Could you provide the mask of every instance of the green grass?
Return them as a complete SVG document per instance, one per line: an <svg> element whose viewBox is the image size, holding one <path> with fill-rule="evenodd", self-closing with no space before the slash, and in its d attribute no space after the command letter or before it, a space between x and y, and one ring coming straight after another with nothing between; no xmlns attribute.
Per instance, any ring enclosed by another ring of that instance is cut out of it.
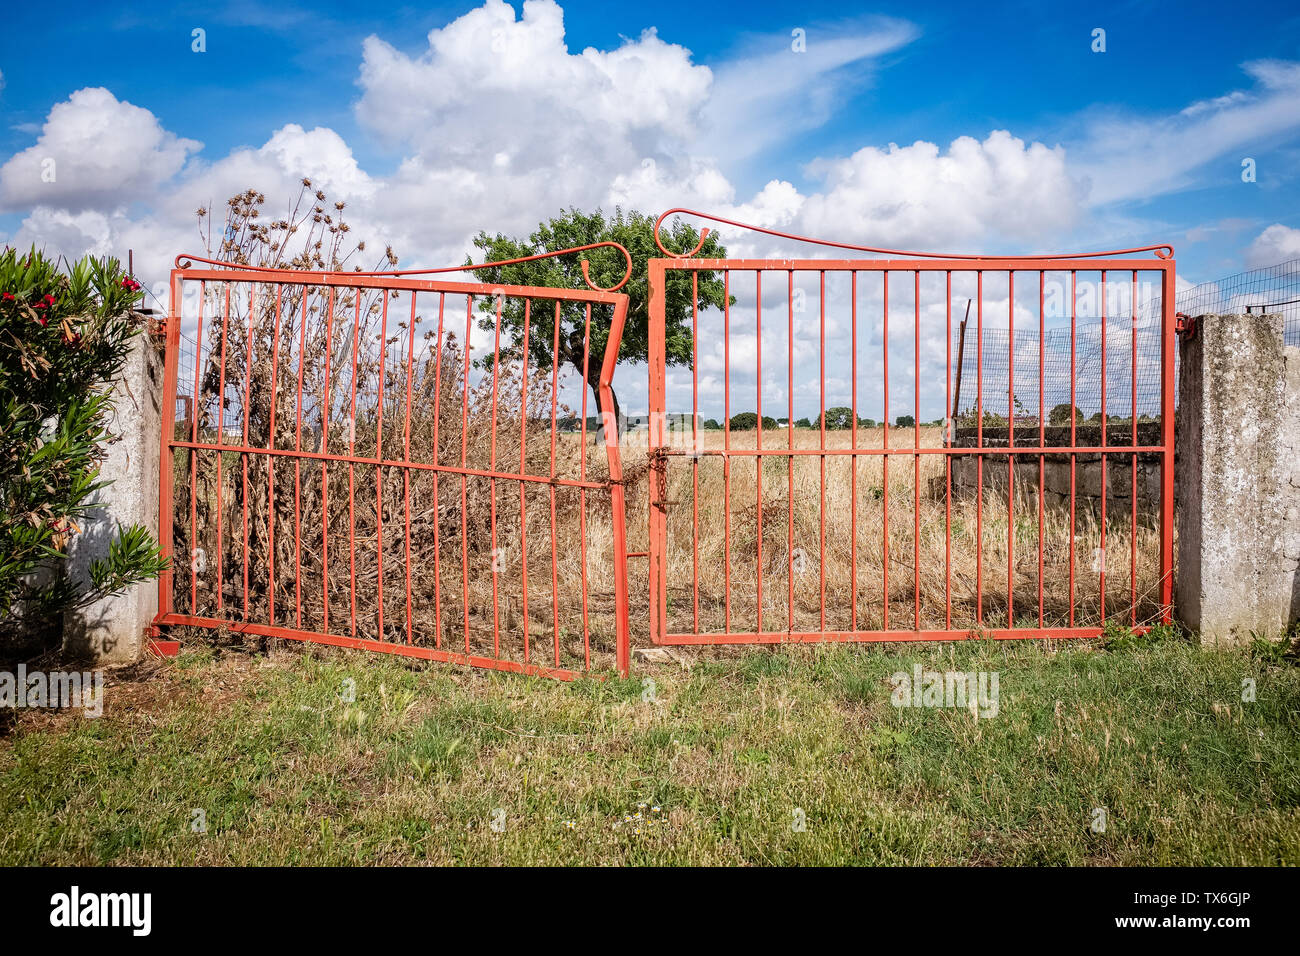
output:
<svg viewBox="0 0 1300 956"><path fill-rule="evenodd" d="M23 712L0 745L0 864L530 864L1300 864L1300 671L1293 659L1266 652L1205 650L1164 632L1137 642L1113 634L1106 646L979 641L911 648L797 647L704 656L691 670L637 663L634 679L572 683L417 665L357 652L189 653L142 679L110 681L104 718ZM999 715L976 720L965 710L893 707L889 676L918 662L931 669L999 672ZM654 678L656 703L642 702L644 677ZM1095 807L1106 811L1105 833L1090 829ZM339 699L346 679L356 681L356 703ZM206 815L207 833L190 830L196 808ZM1241 701L1245 678L1255 679L1256 700Z"/></svg>

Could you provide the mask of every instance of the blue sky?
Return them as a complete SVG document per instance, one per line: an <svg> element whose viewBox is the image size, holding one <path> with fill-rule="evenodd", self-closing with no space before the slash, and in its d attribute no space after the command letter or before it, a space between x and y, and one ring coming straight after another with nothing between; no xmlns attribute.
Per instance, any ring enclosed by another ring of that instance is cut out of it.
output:
<svg viewBox="0 0 1300 956"><path fill-rule="evenodd" d="M1290 4L944 4L716 3L472 2L387 6L243 2L229 4L141 4L115 10L87 3L11 8L0 41L0 240L71 254L135 251L146 279L158 282L174 255L198 248L192 211L252 184L281 203L304 173L349 203L355 234L394 244L406 266L457 262L479 228L521 234L564 206L631 205L650 213L681 204L785 230L881 246L963 252L1020 253L1106 249L1166 242L1176 246L1181 285L1300 255L1300 10ZM736 235L733 253L772 255L795 251L759 237ZM42 162L57 159L57 182L42 181ZM1245 159L1254 160L1256 182L1242 182ZM1105 52L1092 50L1097 28L1105 30ZM192 50L195 29L204 30L205 51Z"/></svg>
<svg viewBox="0 0 1300 956"><path fill-rule="evenodd" d="M816 128L776 140L726 170L741 197L777 177L804 189L814 187L804 165L820 156L849 154L862 146L925 140L944 146L962 134L982 139L992 129L1006 129L1019 138L1072 147L1092 121L1157 119L1255 85L1241 68L1249 60L1300 60L1300 9L1285 3L1251 5L1249 12L1221 4L1117 4L873 4L847 19L840 4L710 3L605 4L574 1L563 4L565 40L572 54L590 46L609 51L653 26L664 41L689 48L693 62L717 68L788 46L792 28L805 29L811 53L824 40L869 27L872 17L893 18L910 36L895 50L840 70ZM204 144L194 158L212 161L240 146L257 147L285 123L332 128L348 143L359 165L375 177L391 173L405 156L402 147L369 134L356 115L362 42L371 34L414 58L426 49L426 35L478 6L462 2L361 9L356 4L142 4L116 12L88 2L62 5L56 18L40 4L11 8L0 44L1 156L31 147L52 106L82 87L106 87L115 97L151 111L164 129ZM1297 227L1297 136L1295 128L1265 131L1246 148L1206 158L1176 191L1128 197L1122 207L1152 230L1145 239L1175 241L1184 273L1206 279L1242 266L1244 248L1270 223ZM25 211L11 203L0 219L0 232L15 234ZM1241 184L1241 158L1257 160L1258 183ZM191 29L206 30L207 52L191 52ZM1106 53L1091 52L1091 30L1106 29ZM779 112L748 117L757 126L784 122ZM1114 245L1132 240L1116 233Z"/></svg>

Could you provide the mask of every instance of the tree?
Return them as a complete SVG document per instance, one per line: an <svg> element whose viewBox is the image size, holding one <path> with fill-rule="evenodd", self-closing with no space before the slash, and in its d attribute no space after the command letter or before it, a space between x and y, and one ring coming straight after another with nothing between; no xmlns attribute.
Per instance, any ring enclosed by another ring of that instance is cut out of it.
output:
<svg viewBox="0 0 1300 956"><path fill-rule="evenodd" d="M630 299L619 354L622 361L648 361L649 317L648 259L662 256L653 238L654 218L619 208L607 219L599 209L589 214L572 208L543 224L525 240L480 232L474 241L487 261L502 261L606 241L621 243L632 257L632 277L621 290ZM476 272L483 282L586 290L580 262L587 258L592 282L608 289L624 276L627 261L616 249L604 247L578 254L509 265ZM616 395L611 409L603 409L597 383L612 321L612 307L592 306L590 344L584 364L585 302L561 302L560 347L555 359L576 369L593 393L598 413L612 412L617 423L620 411ZM692 357L692 272L668 272L665 291L665 356L668 365L690 366ZM551 368L554 334L555 300L534 299L530 310L529 367L542 370ZM517 297L502 301L501 324L503 338L500 355L503 360L522 357L524 305ZM699 271L696 308L724 307L724 281L715 273ZM697 230L676 220L666 224L661 234L666 246L677 251L692 250L700 239ZM726 252L714 232L707 237L697 258L725 258ZM489 299L482 302L481 328L495 329L496 303Z"/></svg>
<svg viewBox="0 0 1300 956"><path fill-rule="evenodd" d="M896 418L895 426L900 428L907 427L911 427L915 426L915 417L908 415L901 415Z"/></svg>
<svg viewBox="0 0 1300 956"><path fill-rule="evenodd" d="M850 429L853 424L853 412L851 408L846 406L838 406L827 409L825 413L825 428L830 429Z"/></svg>
<svg viewBox="0 0 1300 956"><path fill-rule="evenodd" d="M852 408L845 406L837 406L825 410L825 427L830 430L841 429L849 429L853 427L854 418ZM872 418L859 417L856 424L861 428L875 428L877 424ZM810 423L810 427L819 427Z"/></svg>
<svg viewBox="0 0 1300 956"><path fill-rule="evenodd" d="M754 412L746 412L735 415L730 420L729 427L732 431L755 430L758 426L758 415ZM763 416L762 424L765 429L773 429L777 427L777 423L775 419L769 416Z"/></svg>
<svg viewBox="0 0 1300 956"><path fill-rule="evenodd" d="M1053 426L1070 424L1072 411L1075 423L1081 423L1085 420L1082 411L1068 403L1062 403L1053 407L1049 413L1048 423Z"/></svg>
<svg viewBox="0 0 1300 956"><path fill-rule="evenodd" d="M807 417L801 418L795 423L796 427L805 428L809 428L813 427L811 422Z"/></svg>

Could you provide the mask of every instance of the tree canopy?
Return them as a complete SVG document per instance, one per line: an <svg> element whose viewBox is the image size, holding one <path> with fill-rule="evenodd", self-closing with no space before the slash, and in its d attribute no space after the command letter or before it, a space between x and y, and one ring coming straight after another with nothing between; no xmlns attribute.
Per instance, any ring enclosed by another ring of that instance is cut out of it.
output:
<svg viewBox="0 0 1300 956"><path fill-rule="evenodd" d="M1083 422L1085 418L1084 414L1076 407L1067 402L1056 405L1050 410L1048 421L1049 425L1065 425L1070 424L1072 416L1075 422Z"/></svg>
<svg viewBox="0 0 1300 956"><path fill-rule="evenodd" d="M744 412L733 416L729 421L729 430L734 431L753 430L757 428L759 422L757 412ZM775 419L769 416L763 416L762 423L764 429L775 429L778 423Z"/></svg>

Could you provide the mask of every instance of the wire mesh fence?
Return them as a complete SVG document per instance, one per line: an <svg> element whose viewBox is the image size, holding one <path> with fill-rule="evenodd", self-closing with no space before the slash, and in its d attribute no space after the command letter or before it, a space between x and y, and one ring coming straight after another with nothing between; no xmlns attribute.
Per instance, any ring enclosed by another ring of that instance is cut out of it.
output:
<svg viewBox="0 0 1300 956"><path fill-rule="evenodd" d="M1300 346L1300 258L1245 272L1211 282L1203 283L1183 291L1176 296L1177 310L1191 316L1206 314L1281 313L1284 317L1284 337L1287 345Z"/></svg>
<svg viewBox="0 0 1300 956"><path fill-rule="evenodd" d="M978 407L987 416L1035 421L1057 409L1059 423L1068 423L1070 402L1086 420L1100 418L1104 393L1107 420L1158 417L1160 401L1160 339L1161 299L1158 294L1139 304L1130 315L1078 322L1071 328L1016 328L1013 336L1004 328L985 328L979 333L970 321L963 341L955 328L953 347L961 381L954 407L955 418L974 420ZM1175 310L1192 317L1205 314L1282 313L1285 344L1300 347L1300 258L1193 286L1175 295Z"/></svg>
<svg viewBox="0 0 1300 956"><path fill-rule="evenodd" d="M963 343L954 345L955 372L958 382L954 406L959 424L982 413L987 418L1005 425L1007 417L1014 414L1016 424L1046 416L1046 424L1068 424L1071 403L1085 419L1100 415L1104 404L1107 420L1152 417L1159 415L1161 374L1161 331L1158 321L1136 323L1127 318L1076 324L1075 329L985 329L978 331L968 325Z"/></svg>

